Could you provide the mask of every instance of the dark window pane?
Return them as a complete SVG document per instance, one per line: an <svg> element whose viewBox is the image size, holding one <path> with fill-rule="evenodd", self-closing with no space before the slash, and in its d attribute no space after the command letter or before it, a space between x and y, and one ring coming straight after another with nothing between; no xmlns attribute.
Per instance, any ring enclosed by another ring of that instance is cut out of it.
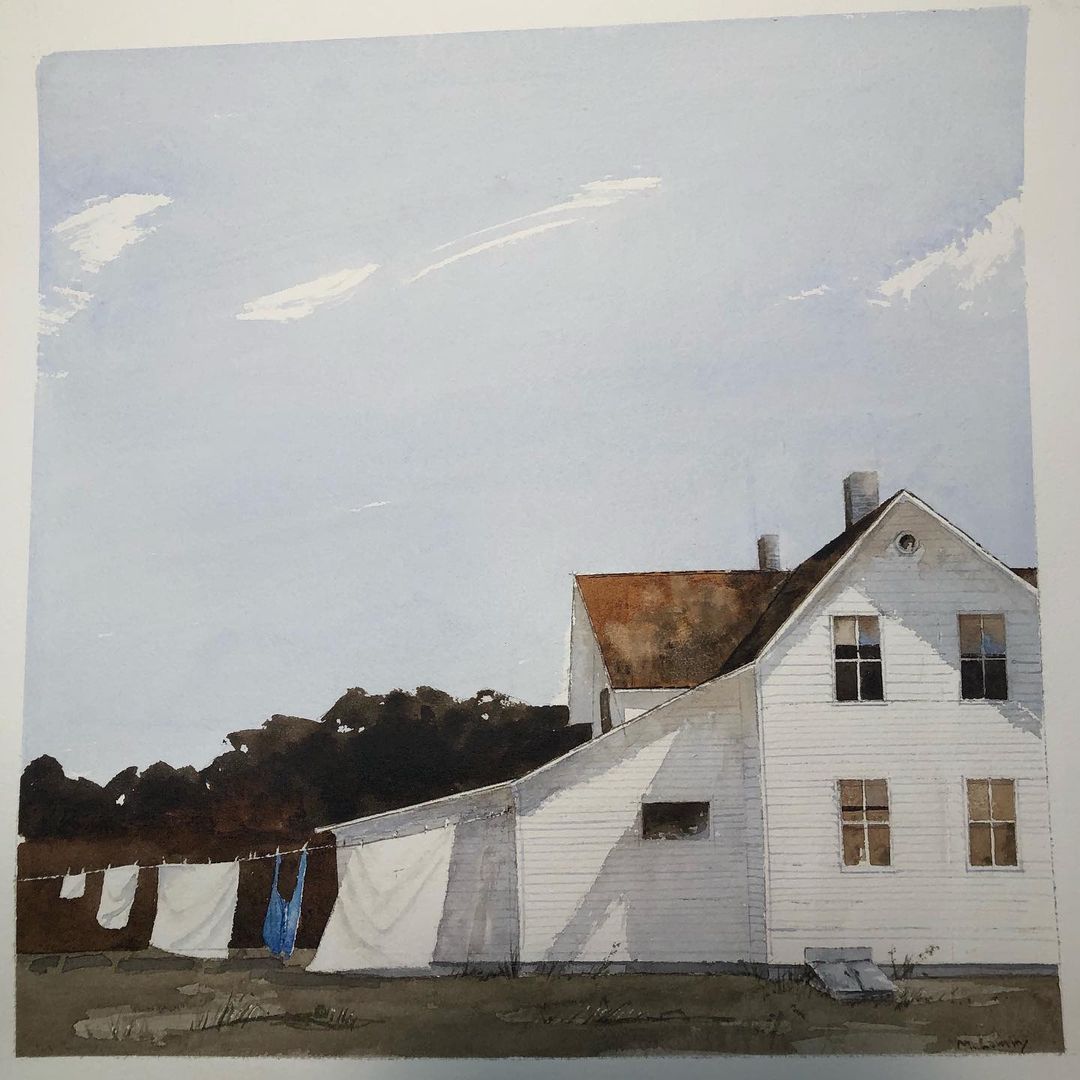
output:
<svg viewBox="0 0 1080 1080"><path fill-rule="evenodd" d="M991 839L991 829L990 825L974 824L969 826L969 850L970 866L992 866Z"/></svg>
<svg viewBox="0 0 1080 1080"><path fill-rule="evenodd" d="M856 662L845 662L839 661L835 663L836 675L836 700L841 701L851 701L858 700L858 688L857 683Z"/></svg>
<svg viewBox="0 0 1080 1080"><path fill-rule="evenodd" d="M1015 824L1008 824L997 824L993 825L994 864L1000 866L1017 866Z"/></svg>
<svg viewBox="0 0 1080 1080"><path fill-rule="evenodd" d="M881 645L874 644L872 645L860 645L858 651L858 655L860 659L870 659L881 660Z"/></svg>
<svg viewBox="0 0 1080 1080"><path fill-rule="evenodd" d="M961 690L963 699L981 699L985 697L982 664L982 660L961 659Z"/></svg>
<svg viewBox="0 0 1080 1080"><path fill-rule="evenodd" d="M863 862L865 857L864 842L864 831L862 826L843 825L842 829L843 837L843 860L845 866L857 866Z"/></svg>
<svg viewBox="0 0 1080 1080"><path fill-rule="evenodd" d="M888 825L871 825L868 827L869 859L870 865L877 866L887 866L891 864L890 841L890 831Z"/></svg>
<svg viewBox="0 0 1080 1080"><path fill-rule="evenodd" d="M883 700L882 664L877 661L860 662L860 696L862 700Z"/></svg>
<svg viewBox="0 0 1080 1080"><path fill-rule="evenodd" d="M645 839L674 839L706 834L709 823L709 802L657 802L642 804L642 834Z"/></svg>
<svg viewBox="0 0 1080 1080"><path fill-rule="evenodd" d="M607 687L600 691L599 700L600 723L602 734L611 730L612 725L610 703L610 691Z"/></svg>
<svg viewBox="0 0 1080 1080"><path fill-rule="evenodd" d="M863 806L863 782L859 780L848 779L838 781L840 797L842 807L860 810Z"/></svg>
<svg viewBox="0 0 1080 1080"><path fill-rule="evenodd" d="M852 645L837 645L835 648L835 655L836 659L845 660L854 660L858 658L858 650L856 646Z"/></svg>
<svg viewBox="0 0 1080 1080"><path fill-rule="evenodd" d="M867 779L865 783L865 796L867 808L888 809L887 781L883 779Z"/></svg>
<svg viewBox="0 0 1080 1080"><path fill-rule="evenodd" d="M1006 779L992 779L990 783L990 789L992 816L995 820L1008 822L1015 821L1015 796L1014 781Z"/></svg>
<svg viewBox="0 0 1080 1080"><path fill-rule="evenodd" d="M985 698L992 700L1007 700L1007 676L1005 659L988 659L984 662L985 668Z"/></svg>
<svg viewBox="0 0 1080 1080"><path fill-rule="evenodd" d="M859 616L858 621L858 643L860 647L873 646L880 646L880 639L879 622L877 616Z"/></svg>
<svg viewBox="0 0 1080 1080"><path fill-rule="evenodd" d="M872 823L887 823L889 818L887 783L884 779L874 779L865 781L866 803L866 819ZM874 846L871 842L871 852Z"/></svg>
<svg viewBox="0 0 1080 1080"><path fill-rule="evenodd" d="M1002 657L1006 656L1005 639L1005 620L1003 615L983 615L982 620L982 648L984 656L993 657Z"/></svg>
<svg viewBox="0 0 1080 1080"><path fill-rule="evenodd" d="M960 650L962 657L981 657L981 617L977 615L962 615L959 618Z"/></svg>
<svg viewBox="0 0 1080 1080"><path fill-rule="evenodd" d="M990 814L989 788L988 781L983 779L967 780L967 791L968 813L969 822L989 820Z"/></svg>

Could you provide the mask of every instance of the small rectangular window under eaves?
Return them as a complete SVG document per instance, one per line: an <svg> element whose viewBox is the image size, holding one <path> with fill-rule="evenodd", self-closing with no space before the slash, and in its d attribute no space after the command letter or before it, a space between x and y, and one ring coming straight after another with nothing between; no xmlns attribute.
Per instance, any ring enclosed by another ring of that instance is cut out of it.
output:
<svg viewBox="0 0 1080 1080"><path fill-rule="evenodd" d="M644 839L678 839L706 835L709 828L709 802L647 802L642 804L642 835Z"/></svg>

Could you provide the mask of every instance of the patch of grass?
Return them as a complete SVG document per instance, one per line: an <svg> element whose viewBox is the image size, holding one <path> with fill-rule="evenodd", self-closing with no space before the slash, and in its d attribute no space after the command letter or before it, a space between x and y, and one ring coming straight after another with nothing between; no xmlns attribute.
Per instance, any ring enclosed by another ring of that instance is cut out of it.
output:
<svg viewBox="0 0 1080 1080"><path fill-rule="evenodd" d="M378 1022L372 1019L358 1016L355 1012L346 1006L337 1007L317 1004L310 1011L289 1013L270 1018L296 1028L316 1028L330 1030L348 1030Z"/></svg>
<svg viewBox="0 0 1080 1080"><path fill-rule="evenodd" d="M272 1015L265 1005L256 998L248 995L235 995L230 993L224 1000L215 1002L204 1013L191 1023L189 1031L203 1031L247 1024L252 1021L272 1018Z"/></svg>
<svg viewBox="0 0 1080 1080"><path fill-rule="evenodd" d="M917 965L926 961L939 951L939 946L932 944L927 946L924 950L913 957L906 953L902 961L898 961L895 947L890 948L888 955L891 969L891 976L893 980L905 980L911 978Z"/></svg>

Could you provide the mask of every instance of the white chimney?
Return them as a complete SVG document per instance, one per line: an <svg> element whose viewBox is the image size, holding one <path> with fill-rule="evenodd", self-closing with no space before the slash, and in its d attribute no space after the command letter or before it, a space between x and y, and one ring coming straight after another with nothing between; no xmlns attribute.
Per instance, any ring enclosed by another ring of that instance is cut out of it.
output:
<svg viewBox="0 0 1080 1080"><path fill-rule="evenodd" d="M778 570L782 569L780 557L779 536L775 534L764 534L758 538L757 545L760 570Z"/></svg>
<svg viewBox="0 0 1080 1080"><path fill-rule="evenodd" d="M878 507L880 502L878 476L877 471L860 471L849 474L843 482L846 527L849 528Z"/></svg>

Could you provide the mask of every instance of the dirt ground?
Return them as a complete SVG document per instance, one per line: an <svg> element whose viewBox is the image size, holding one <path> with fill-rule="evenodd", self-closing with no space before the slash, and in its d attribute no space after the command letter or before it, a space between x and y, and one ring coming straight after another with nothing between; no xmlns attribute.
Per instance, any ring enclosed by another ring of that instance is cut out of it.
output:
<svg viewBox="0 0 1080 1080"><path fill-rule="evenodd" d="M1058 980L1044 976L906 979L894 1002L840 1004L801 981L767 982L748 975L618 975L447 976L439 978L385 978L309 974L302 968L308 957L298 953L287 967L268 957L195 961L146 953L21 957L17 961L17 1053L21 1056L78 1055L255 1055L481 1057L566 1057L627 1054L760 1054L998 1052L1059 1052L1063 1049Z"/></svg>

